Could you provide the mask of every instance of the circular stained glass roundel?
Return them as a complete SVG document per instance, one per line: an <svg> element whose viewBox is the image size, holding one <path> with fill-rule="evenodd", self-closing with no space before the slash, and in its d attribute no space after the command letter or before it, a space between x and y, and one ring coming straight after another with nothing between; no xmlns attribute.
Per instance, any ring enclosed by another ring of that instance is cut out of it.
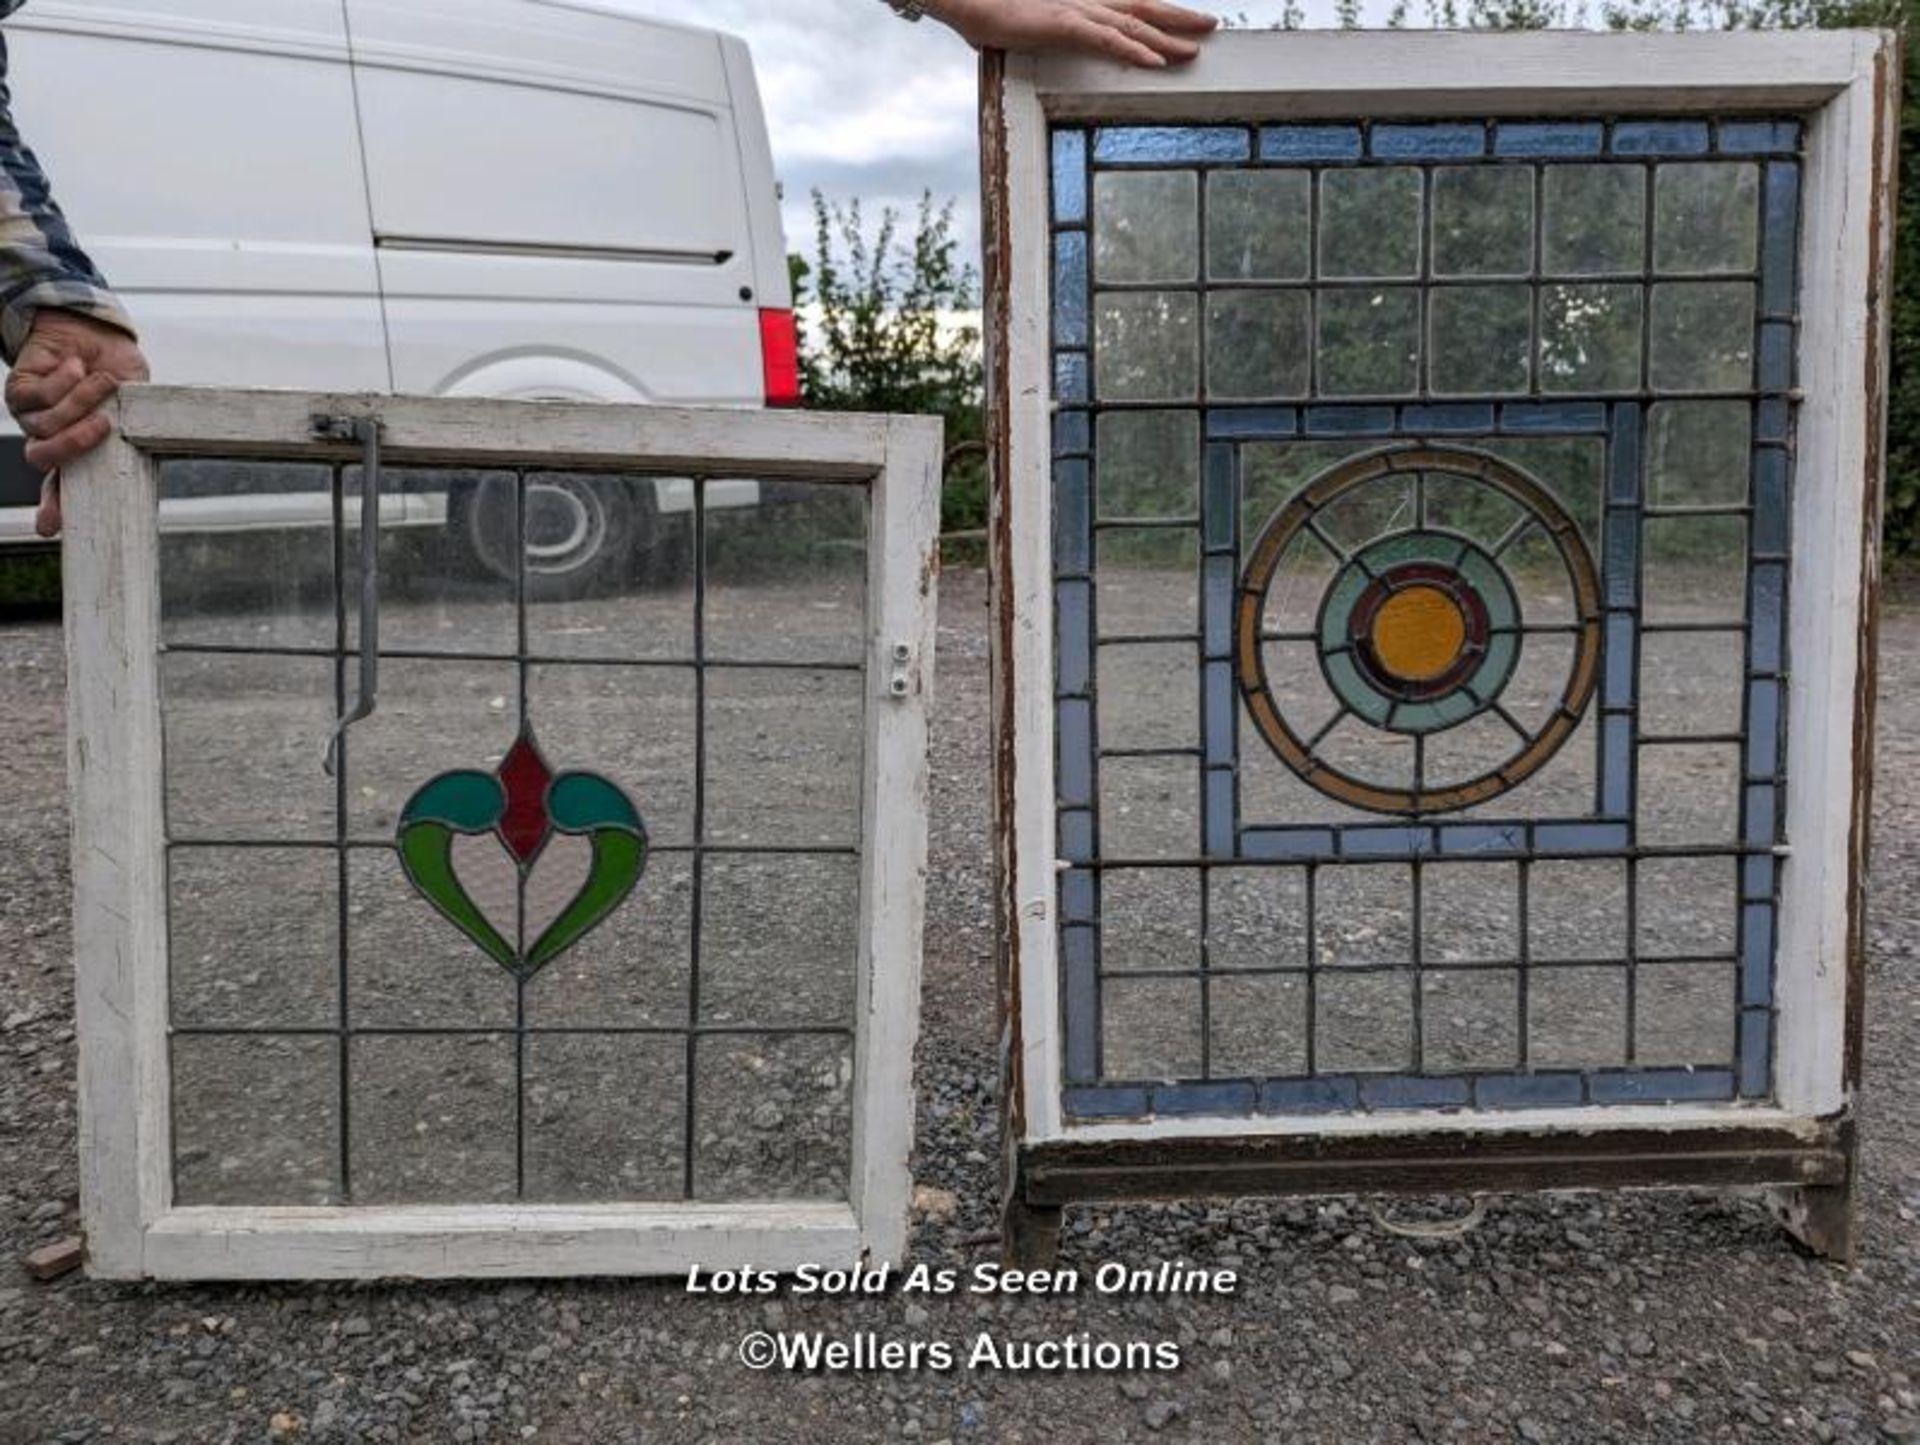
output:
<svg viewBox="0 0 1920 1445"><path fill-rule="evenodd" d="M1461 448L1407 447L1345 461L1309 482L1268 522L1250 553L1241 582L1235 662L1255 728L1291 770L1328 796L1369 810L1398 813L1440 812L1478 804L1512 788L1541 767L1570 736L1593 693L1600 655L1599 593L1595 568L1578 526L1540 482L1491 456ZM1309 547L1329 563L1310 640L1337 711L1308 723L1290 716L1282 698L1300 690L1272 686L1265 649L1269 597L1290 558ZM1398 752L1350 746L1336 759L1324 745L1342 730L1424 740L1490 713L1498 719L1505 754L1470 776L1431 780L1417 764L1412 779L1372 775L1354 759ZM1529 722L1503 700L1516 676L1530 630L1572 637L1571 657L1556 697ZM1574 618L1531 626L1502 555L1537 529L1549 545L1530 549L1533 567L1552 575L1529 577L1531 595L1572 597ZM1442 486L1459 514L1501 517L1501 536L1491 539L1431 521L1427 498ZM1373 534L1355 544L1326 522L1333 515L1377 518Z"/></svg>

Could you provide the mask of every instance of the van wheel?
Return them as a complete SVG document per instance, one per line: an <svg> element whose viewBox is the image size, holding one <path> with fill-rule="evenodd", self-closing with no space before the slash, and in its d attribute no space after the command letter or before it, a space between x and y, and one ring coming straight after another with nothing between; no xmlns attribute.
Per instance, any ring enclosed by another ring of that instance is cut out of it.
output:
<svg viewBox="0 0 1920 1445"><path fill-rule="evenodd" d="M532 600L554 600L677 580L654 558L664 544L652 482L558 473L531 473L525 483L525 572L527 597ZM514 576L515 487L511 476L494 475L481 478L461 501L461 529L475 559L490 574L507 580Z"/></svg>

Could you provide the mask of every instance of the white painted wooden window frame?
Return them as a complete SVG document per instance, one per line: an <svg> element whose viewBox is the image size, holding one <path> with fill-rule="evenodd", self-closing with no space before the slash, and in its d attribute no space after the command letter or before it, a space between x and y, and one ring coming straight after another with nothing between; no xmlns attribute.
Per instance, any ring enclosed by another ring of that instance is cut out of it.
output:
<svg viewBox="0 0 1920 1445"><path fill-rule="evenodd" d="M1304 32L1219 35L1190 67L1154 73L1078 58L1009 56L984 69L989 89L983 136L987 223L1001 284L986 325L1001 425L995 519L999 754L1011 772L996 792L1007 966L1002 984L1018 1137L1025 1144L1292 1134L1392 1136L1451 1131L1551 1131L1807 1124L1845 1111L1857 1072L1848 993L1857 980L1865 807L1856 731L1871 724L1871 633L1877 572L1887 358L1884 288L1891 257L1891 183L1897 135L1898 46L1890 33L1839 31L1662 35ZM1668 1105L1074 1122L1063 1115L1055 837L1051 609L1049 125L1052 121L1177 122L1355 118L1538 117L1684 113L1794 113L1807 117L1798 359L1800 388L1792 526L1788 778L1777 953L1775 1087L1772 1105Z"/></svg>
<svg viewBox="0 0 1920 1445"><path fill-rule="evenodd" d="M91 1273L108 1278L309 1278L669 1274L700 1266L769 1268L900 1259L906 1242L926 853L927 725L934 643L941 438L938 419L136 387L113 403L114 439L66 472L64 556L82 1200ZM870 500L863 817L849 1202L285 1207L176 1206L171 1198L166 899L162 802L156 461L168 456L354 459L358 452L314 441L315 416L378 417L389 464L485 463L610 470L684 471L866 484Z"/></svg>

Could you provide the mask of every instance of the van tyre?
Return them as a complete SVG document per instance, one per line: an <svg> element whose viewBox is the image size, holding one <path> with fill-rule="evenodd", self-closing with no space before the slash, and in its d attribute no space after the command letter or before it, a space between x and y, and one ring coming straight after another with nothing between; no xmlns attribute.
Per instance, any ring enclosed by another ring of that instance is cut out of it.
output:
<svg viewBox="0 0 1920 1445"><path fill-rule="evenodd" d="M528 600L545 601L673 584L685 577L687 557L684 530L660 518L653 481L567 473L528 473L525 486L525 583ZM455 525L482 571L510 581L515 575L513 539L516 502L513 477L502 474L483 477L462 496Z"/></svg>

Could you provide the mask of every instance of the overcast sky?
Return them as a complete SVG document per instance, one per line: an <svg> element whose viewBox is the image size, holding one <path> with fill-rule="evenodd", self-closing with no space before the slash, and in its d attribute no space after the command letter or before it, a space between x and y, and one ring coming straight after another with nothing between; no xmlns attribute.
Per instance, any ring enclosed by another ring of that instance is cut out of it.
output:
<svg viewBox="0 0 1920 1445"><path fill-rule="evenodd" d="M858 197L868 206L913 207L923 189L958 202L956 213L972 259L977 249L976 71L974 54L957 36L931 19L909 24L891 15L881 0L618 0L641 13L732 31L750 44L768 118L777 173L784 187L788 249L812 250L810 194L815 187L837 200ZM1281 0L1236 0L1229 11L1256 26L1268 24L1282 12ZM1305 0L1309 23L1329 24L1333 0Z"/></svg>

